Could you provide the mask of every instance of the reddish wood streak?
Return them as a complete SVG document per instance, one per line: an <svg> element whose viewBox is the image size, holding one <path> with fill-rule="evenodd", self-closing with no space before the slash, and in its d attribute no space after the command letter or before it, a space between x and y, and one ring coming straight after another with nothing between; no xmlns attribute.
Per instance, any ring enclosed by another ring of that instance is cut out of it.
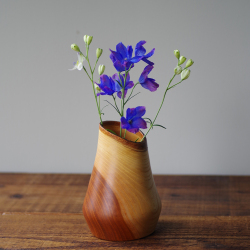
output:
<svg viewBox="0 0 250 250"><path fill-rule="evenodd" d="M101 239L121 241L126 240L131 240L135 238L123 219L118 201L115 195L105 180L94 166L86 195L83 206L83 213L85 217L87 223L92 233L97 237Z"/></svg>

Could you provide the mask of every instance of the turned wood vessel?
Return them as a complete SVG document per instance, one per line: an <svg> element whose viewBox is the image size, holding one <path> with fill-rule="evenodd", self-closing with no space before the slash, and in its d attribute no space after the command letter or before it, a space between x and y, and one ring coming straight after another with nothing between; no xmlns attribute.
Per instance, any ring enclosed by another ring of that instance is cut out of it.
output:
<svg viewBox="0 0 250 250"><path fill-rule="evenodd" d="M119 135L119 130L120 122L106 121L99 128L99 134L97 151L93 169L84 201L83 206L83 213L87 223L93 235L101 239L116 241L132 240L144 237L152 233L155 229L161 210L161 201L155 185L151 170L149 158L146 138L141 142L143 135L142 131L135 134L128 132L126 134L126 139L117 136L106 130L109 129ZM139 142L133 142L139 137ZM124 135L124 130L121 134Z"/></svg>

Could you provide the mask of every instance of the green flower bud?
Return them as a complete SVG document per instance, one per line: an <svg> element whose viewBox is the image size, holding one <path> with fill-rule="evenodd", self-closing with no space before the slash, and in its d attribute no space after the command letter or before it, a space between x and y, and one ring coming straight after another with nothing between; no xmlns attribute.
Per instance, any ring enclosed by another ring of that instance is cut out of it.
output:
<svg viewBox="0 0 250 250"><path fill-rule="evenodd" d="M87 37L89 36L85 35L84 35L83 39L86 45L87 41Z"/></svg>
<svg viewBox="0 0 250 250"><path fill-rule="evenodd" d="M178 75L182 72L182 67L181 66L177 66L174 70L174 72L177 76Z"/></svg>
<svg viewBox="0 0 250 250"><path fill-rule="evenodd" d="M93 37L94 36L87 36L87 44L90 45L92 41Z"/></svg>
<svg viewBox="0 0 250 250"><path fill-rule="evenodd" d="M190 76L190 72L192 72L188 69L184 69L181 74L181 80L185 80Z"/></svg>
<svg viewBox="0 0 250 250"><path fill-rule="evenodd" d="M182 64L186 61L186 58L184 56L180 56L178 63L178 66Z"/></svg>
<svg viewBox="0 0 250 250"><path fill-rule="evenodd" d="M80 52L80 51L79 47L75 44L71 44L71 49L75 51Z"/></svg>
<svg viewBox="0 0 250 250"><path fill-rule="evenodd" d="M94 84L95 89L99 92L101 91L100 87L96 84Z"/></svg>
<svg viewBox="0 0 250 250"><path fill-rule="evenodd" d="M105 65L99 65L98 70L99 75L102 75L104 73L105 69Z"/></svg>
<svg viewBox="0 0 250 250"><path fill-rule="evenodd" d="M177 59L179 59L180 55L180 51L178 50L174 50L174 53Z"/></svg>
<svg viewBox="0 0 250 250"><path fill-rule="evenodd" d="M189 59L186 64L186 68L187 68L193 65L194 61L191 59Z"/></svg>
<svg viewBox="0 0 250 250"><path fill-rule="evenodd" d="M102 54L103 50L99 48L96 49L96 55L98 59Z"/></svg>

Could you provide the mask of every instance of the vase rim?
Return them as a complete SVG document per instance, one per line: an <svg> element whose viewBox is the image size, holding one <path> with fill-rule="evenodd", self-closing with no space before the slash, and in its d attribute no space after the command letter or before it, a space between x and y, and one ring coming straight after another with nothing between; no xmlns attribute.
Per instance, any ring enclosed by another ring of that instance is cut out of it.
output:
<svg viewBox="0 0 250 250"><path fill-rule="evenodd" d="M121 137L114 134L105 129L105 126L120 126L120 122L118 121L113 121L107 120L109 121L103 121L102 124L100 122L99 126L99 131L100 131L111 138L118 142L122 143L124 146L132 148L138 151L146 151L147 149L147 143L146 136L143 141L137 142L132 141ZM144 136L143 132L139 131L140 132L136 133L140 139ZM127 133L131 133L129 132L127 131Z"/></svg>

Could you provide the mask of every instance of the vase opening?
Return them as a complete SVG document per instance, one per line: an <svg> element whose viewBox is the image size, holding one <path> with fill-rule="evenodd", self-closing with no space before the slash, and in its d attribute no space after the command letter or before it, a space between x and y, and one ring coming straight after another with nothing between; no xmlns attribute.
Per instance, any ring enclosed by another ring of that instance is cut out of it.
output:
<svg viewBox="0 0 250 250"><path fill-rule="evenodd" d="M105 129L108 133L113 134L109 131L108 130L114 131L116 135L112 134L115 136L120 137L118 138L124 139L125 129L122 129L122 138L120 136L120 122L116 121L103 121L103 123L100 127ZM138 143L141 142L142 138L143 138L144 134L140 131L135 134L128 131L126 131L126 134L125 139L129 141Z"/></svg>

